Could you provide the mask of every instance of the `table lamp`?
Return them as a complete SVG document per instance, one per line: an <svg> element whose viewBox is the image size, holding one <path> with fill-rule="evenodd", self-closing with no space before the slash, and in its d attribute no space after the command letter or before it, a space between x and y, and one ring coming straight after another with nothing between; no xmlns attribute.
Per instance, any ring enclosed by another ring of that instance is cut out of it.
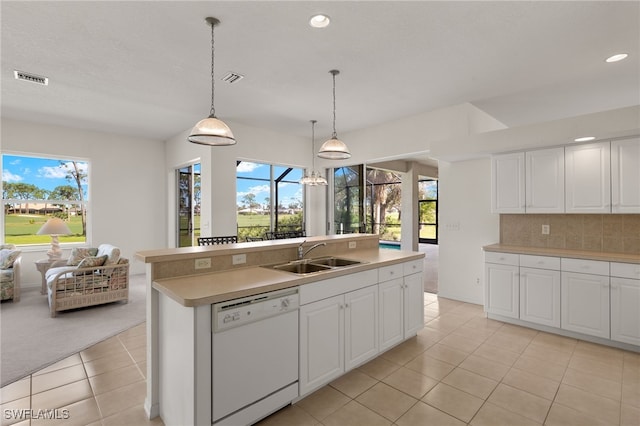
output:
<svg viewBox="0 0 640 426"><path fill-rule="evenodd" d="M62 255L62 251L60 248L58 237L60 235L68 235L72 233L71 231L65 222L58 218L55 217L51 218L38 230L37 235L51 235L52 242L51 243L51 249L46 253L51 261L60 259Z"/></svg>

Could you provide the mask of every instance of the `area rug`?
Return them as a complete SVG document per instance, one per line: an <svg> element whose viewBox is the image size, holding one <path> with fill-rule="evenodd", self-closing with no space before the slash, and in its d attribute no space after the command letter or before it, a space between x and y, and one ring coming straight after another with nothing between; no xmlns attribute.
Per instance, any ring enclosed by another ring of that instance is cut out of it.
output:
<svg viewBox="0 0 640 426"><path fill-rule="evenodd" d="M22 288L21 299L18 303L7 301L0 303L0 383L2 387L69 356L145 321L146 303L145 275L130 275L130 291L128 303L118 302L67 311L59 312L57 317L51 319L46 295L41 295L38 288Z"/></svg>

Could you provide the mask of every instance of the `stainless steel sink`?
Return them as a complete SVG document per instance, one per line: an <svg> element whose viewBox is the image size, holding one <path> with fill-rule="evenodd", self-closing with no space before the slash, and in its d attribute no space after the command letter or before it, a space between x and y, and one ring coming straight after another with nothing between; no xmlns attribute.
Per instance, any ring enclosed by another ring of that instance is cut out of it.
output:
<svg viewBox="0 0 640 426"><path fill-rule="evenodd" d="M330 267L322 265L315 264L309 263L299 263L290 263L278 265L273 266L273 269L290 272L298 274L305 274L323 271L329 270Z"/></svg>
<svg viewBox="0 0 640 426"><path fill-rule="evenodd" d="M328 271L350 266L362 264L364 262L332 256L313 259L308 259L279 264L266 265L262 267L298 274L301 275Z"/></svg>
<svg viewBox="0 0 640 426"><path fill-rule="evenodd" d="M353 260L335 257L328 257L326 258L322 258L314 259L310 260L311 263L319 265L326 265L330 267L341 267L359 264L363 262Z"/></svg>

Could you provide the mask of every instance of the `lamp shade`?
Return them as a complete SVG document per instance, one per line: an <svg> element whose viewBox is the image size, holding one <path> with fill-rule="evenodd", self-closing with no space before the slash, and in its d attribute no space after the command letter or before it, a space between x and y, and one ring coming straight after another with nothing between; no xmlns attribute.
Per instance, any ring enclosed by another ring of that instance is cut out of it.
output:
<svg viewBox="0 0 640 426"><path fill-rule="evenodd" d="M212 116L209 116L196 124L188 137L188 141L199 144L211 146L216 146L233 145L237 143L229 127L222 121Z"/></svg>
<svg viewBox="0 0 640 426"><path fill-rule="evenodd" d="M323 143L318 153L318 157L328 159L347 159L351 157L351 153L345 143L338 139L335 136Z"/></svg>
<svg viewBox="0 0 640 426"><path fill-rule="evenodd" d="M37 232L37 235L68 235L72 233L71 231L65 222L59 218L53 217L48 220Z"/></svg>

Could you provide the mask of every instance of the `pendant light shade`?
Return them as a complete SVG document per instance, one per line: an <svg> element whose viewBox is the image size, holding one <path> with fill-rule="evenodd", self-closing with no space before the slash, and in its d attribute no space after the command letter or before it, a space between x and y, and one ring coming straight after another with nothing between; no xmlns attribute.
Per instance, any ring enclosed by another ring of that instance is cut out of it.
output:
<svg viewBox="0 0 640 426"><path fill-rule="evenodd" d="M327 180L323 177L321 173L315 171L314 141L314 129L316 120L311 120L312 128L311 148L312 156L312 169L310 174L306 171L302 179L298 183L311 186L326 185L328 184Z"/></svg>
<svg viewBox="0 0 640 426"><path fill-rule="evenodd" d="M335 80L335 76L340 72L337 70L331 70L330 72L333 77L333 133L331 139L327 140L321 147L318 153L319 157L327 159L347 159L351 157L351 154L346 144L337 138L336 128L335 121L336 123Z"/></svg>
<svg viewBox="0 0 640 426"><path fill-rule="evenodd" d="M214 29L220 22L217 18L209 17L205 20L211 27L211 108L209 117L199 121L194 127L187 139L193 143L212 146L234 145L236 141L229 127L215 116L214 97L215 89L214 66L215 51L214 36Z"/></svg>

